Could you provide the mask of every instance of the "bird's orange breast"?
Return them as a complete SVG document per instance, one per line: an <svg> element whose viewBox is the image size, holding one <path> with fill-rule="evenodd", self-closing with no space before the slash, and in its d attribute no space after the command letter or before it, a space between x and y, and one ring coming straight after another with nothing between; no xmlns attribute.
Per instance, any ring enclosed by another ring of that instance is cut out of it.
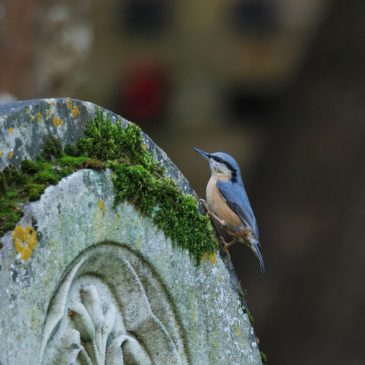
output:
<svg viewBox="0 0 365 365"><path fill-rule="evenodd" d="M206 190L206 194L207 202L209 209L217 215L220 219L224 220L230 229L235 230L243 224L239 216L233 211L231 209L223 198L217 187L216 183L218 177L212 176L209 181Z"/></svg>

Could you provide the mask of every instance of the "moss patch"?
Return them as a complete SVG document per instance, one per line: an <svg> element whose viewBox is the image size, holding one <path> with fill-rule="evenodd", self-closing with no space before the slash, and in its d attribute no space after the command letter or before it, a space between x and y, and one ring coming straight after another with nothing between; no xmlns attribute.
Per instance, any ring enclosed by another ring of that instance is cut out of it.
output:
<svg viewBox="0 0 365 365"><path fill-rule="evenodd" d="M19 170L12 166L5 168L0 174L0 237L7 231L12 230L23 215L22 206L26 202L38 200L41 195L47 186L56 184L64 177L69 175L78 169L92 167L94 168L103 166L105 169L105 164L87 157L73 157L64 155L61 147L61 153L57 157L53 153L41 154L35 161L25 160L23 161ZM48 144L55 139L46 138L44 144Z"/></svg>
<svg viewBox="0 0 365 365"><path fill-rule="evenodd" d="M267 355L262 351L260 351L260 356L263 364L268 364L268 362Z"/></svg>
<svg viewBox="0 0 365 365"><path fill-rule="evenodd" d="M22 215L22 204L39 198L47 186L55 184L62 178L80 169L85 168L100 170L108 167L113 170L113 182L116 196L115 205L123 201L131 202L141 214L148 217L179 247L188 250L198 264L203 254L214 252L218 247L209 218L200 214L198 210L198 202L194 197L182 193L173 181L164 175L164 170L147 150L139 127L131 123L124 127L120 121L113 123L109 118L104 119L102 113L98 112L95 118L87 123L84 137L80 139L75 145L68 145L63 149L59 140L51 136L45 139L39 157L34 161L23 161L20 171L11 166L5 169L0 175L0 236L9 230L13 230Z"/></svg>

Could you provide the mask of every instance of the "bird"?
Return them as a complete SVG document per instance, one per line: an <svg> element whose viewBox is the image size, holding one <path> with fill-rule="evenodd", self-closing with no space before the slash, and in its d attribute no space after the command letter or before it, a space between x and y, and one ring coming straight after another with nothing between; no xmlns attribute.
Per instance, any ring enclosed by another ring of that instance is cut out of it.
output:
<svg viewBox="0 0 365 365"><path fill-rule="evenodd" d="M206 188L206 201L200 200L203 204L207 213L216 225L220 226L221 230L232 238L232 241L227 243L224 238L220 236L224 248L228 253L228 248L237 242L245 244L252 250L257 257L259 261L261 271L265 273L265 266L261 246L259 240L259 232L257 222L244 186L239 165L235 159L227 153L219 152L209 153L197 148L192 149L209 161L211 171L211 175Z"/></svg>

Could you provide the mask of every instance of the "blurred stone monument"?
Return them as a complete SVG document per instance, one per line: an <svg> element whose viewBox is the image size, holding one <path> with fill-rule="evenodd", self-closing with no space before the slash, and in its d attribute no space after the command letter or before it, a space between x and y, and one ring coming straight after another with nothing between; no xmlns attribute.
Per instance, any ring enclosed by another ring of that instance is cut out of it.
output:
<svg viewBox="0 0 365 365"><path fill-rule="evenodd" d="M178 247L147 217L142 215L132 204L125 201L115 204L115 191L113 187L113 172L108 168L100 169L84 168L73 172L47 187L38 198L21 206L22 216L13 227L2 234L0 256L0 365L60 364L261 364L260 353L235 274L217 253L210 255L198 265L187 251ZM49 135L59 138L63 146L73 144L82 136L88 121L96 115L97 107L91 103L68 99L49 99L13 103L0 107L0 169L16 176L16 171L24 168L23 160L34 161L41 152L42 141ZM146 147L184 194L194 194L187 181L164 153L147 136L143 135ZM101 111L113 121L120 120L127 126L127 121L108 111ZM7 187L3 185L0 200L4 198ZM29 172L33 165L28 162Z"/></svg>

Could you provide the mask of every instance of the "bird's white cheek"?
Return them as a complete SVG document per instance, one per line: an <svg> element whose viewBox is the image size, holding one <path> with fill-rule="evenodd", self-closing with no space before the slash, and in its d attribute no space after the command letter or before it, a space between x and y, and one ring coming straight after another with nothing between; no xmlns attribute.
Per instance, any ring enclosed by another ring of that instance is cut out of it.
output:
<svg viewBox="0 0 365 365"><path fill-rule="evenodd" d="M211 170L213 171L217 171L218 165L216 162L217 161L211 160L209 162Z"/></svg>

